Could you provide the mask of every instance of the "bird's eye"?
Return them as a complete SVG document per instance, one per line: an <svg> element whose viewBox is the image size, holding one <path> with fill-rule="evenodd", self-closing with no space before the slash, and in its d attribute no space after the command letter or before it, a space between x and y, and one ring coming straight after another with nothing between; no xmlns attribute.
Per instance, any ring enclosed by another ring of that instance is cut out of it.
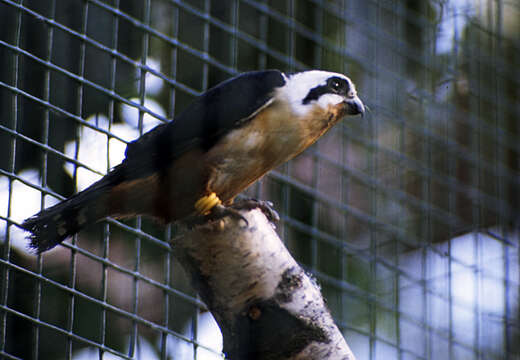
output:
<svg viewBox="0 0 520 360"><path fill-rule="evenodd" d="M329 82L329 87L335 92L340 92L342 88L342 86L341 82L337 79L331 79Z"/></svg>

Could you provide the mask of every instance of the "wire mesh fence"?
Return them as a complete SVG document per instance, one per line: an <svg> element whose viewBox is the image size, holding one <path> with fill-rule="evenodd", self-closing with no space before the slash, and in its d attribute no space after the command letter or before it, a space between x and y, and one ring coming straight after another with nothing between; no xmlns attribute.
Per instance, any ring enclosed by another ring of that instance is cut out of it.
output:
<svg viewBox="0 0 520 360"><path fill-rule="evenodd" d="M520 357L519 305L520 103L520 4L506 0L356 1L334 0L224 0L0 0L0 237L2 241L0 309L0 355L9 359L117 357L151 359L206 359L222 357L220 332L172 257L167 242L176 230L141 217L125 221L110 219L89 228L44 256L29 254L20 224L23 219L89 185L122 160L126 144L159 123L170 120L201 92L239 72L272 68L288 71L316 68L343 72L356 82L361 98L371 108L367 117L346 120L298 158L284 165L247 190L248 195L271 200L283 218L277 229L296 259L319 281L330 309L358 359L515 359Z"/></svg>

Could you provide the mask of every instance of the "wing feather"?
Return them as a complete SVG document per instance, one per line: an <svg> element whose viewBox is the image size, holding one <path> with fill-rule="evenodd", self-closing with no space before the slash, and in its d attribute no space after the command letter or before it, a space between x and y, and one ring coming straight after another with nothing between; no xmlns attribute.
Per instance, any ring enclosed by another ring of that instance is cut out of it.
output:
<svg viewBox="0 0 520 360"><path fill-rule="evenodd" d="M163 170L175 159L187 151L197 146L207 150L213 146L224 135L231 130L246 123L259 111L270 103L275 89L285 84L285 75L278 70L266 70L246 73L226 81L212 88L200 96L171 122L158 126L131 143L127 147L123 166L118 166L119 171L124 171L123 179L133 179L149 175L154 172Z"/></svg>

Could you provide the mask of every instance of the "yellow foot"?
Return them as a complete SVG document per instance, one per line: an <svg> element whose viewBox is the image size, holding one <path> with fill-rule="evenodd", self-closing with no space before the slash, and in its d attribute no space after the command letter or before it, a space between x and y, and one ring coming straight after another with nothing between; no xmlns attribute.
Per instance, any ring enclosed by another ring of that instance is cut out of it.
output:
<svg viewBox="0 0 520 360"><path fill-rule="evenodd" d="M205 215L209 213L211 209L217 205L221 205L223 203L222 202L214 192L209 195L200 198L195 204L195 208L198 213L202 215Z"/></svg>

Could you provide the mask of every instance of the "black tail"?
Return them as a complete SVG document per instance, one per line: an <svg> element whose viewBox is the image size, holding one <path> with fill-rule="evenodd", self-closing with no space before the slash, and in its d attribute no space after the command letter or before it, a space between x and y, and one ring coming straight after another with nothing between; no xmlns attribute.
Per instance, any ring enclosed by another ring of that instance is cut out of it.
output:
<svg viewBox="0 0 520 360"><path fill-rule="evenodd" d="M33 249L38 253L51 249L86 226L95 222L107 216L106 196L108 192L110 181L107 176L85 190L25 220L21 226L32 234L27 237L30 239L29 247Z"/></svg>

